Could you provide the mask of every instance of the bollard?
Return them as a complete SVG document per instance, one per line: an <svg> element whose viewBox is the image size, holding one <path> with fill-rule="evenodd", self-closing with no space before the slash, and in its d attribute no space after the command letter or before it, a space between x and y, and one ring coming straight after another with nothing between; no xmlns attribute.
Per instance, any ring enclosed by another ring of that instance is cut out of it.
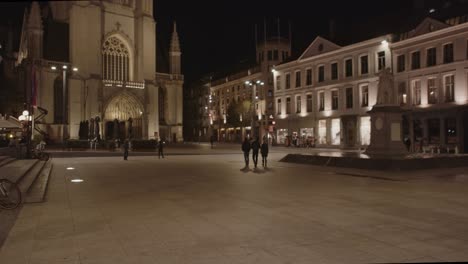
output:
<svg viewBox="0 0 468 264"><path fill-rule="evenodd" d="M455 154L459 154L458 146L455 146Z"/></svg>

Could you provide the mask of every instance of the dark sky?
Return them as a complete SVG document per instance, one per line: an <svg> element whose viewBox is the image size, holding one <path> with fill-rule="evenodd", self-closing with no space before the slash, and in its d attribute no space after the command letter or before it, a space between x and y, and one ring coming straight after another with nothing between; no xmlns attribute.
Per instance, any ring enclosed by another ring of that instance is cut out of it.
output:
<svg viewBox="0 0 468 264"><path fill-rule="evenodd" d="M438 9L463 5L465 14L468 13L467 0L461 0L348 0L344 1L330 0L325 1L317 0L278 0L192 1L165 0L155 1L155 18L158 24L159 36L165 37L173 19L177 20L183 55L183 70L189 85L193 80L211 72L222 71L246 61L253 62L255 58L255 42L254 25L259 23L259 30L263 29L264 19L268 21L268 29L276 34L276 22L279 17L282 24L281 31L282 35L287 36L288 22L291 21L293 53L302 53L318 34L329 38L329 20L334 19L336 36L334 40L337 44L344 45L389 33L408 30L428 14L429 9L433 7Z"/></svg>
<svg viewBox="0 0 468 264"><path fill-rule="evenodd" d="M335 43L342 45L347 44L384 34L408 29L427 15L430 8L455 7L456 10L468 13L467 0L347 0L343 1L333 0L268 0L195 1L167 0L155 0L154 3L158 34L157 38L161 48L167 51L172 27L172 21L177 19L178 29L182 51L182 65L187 85L204 75L214 72L225 71L235 65L255 62L255 42L254 25L258 23L259 37L259 42L264 38L262 32L265 19L269 33L277 35L277 18L281 21L281 32L284 37L288 35L288 22L291 22L293 53L302 53L314 38L318 35L329 37L329 23L332 18L335 22ZM23 8L30 3L8 3L2 2L0 6L0 26L8 20L21 21Z"/></svg>

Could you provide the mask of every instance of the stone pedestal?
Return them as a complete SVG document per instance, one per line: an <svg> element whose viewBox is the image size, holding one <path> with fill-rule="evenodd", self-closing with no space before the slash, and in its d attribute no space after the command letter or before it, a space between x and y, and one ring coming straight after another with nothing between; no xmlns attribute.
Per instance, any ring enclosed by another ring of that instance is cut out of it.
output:
<svg viewBox="0 0 468 264"><path fill-rule="evenodd" d="M403 111L399 106L389 105L381 105L377 106L374 106L372 110L368 112L371 117L371 142L365 153L371 156L390 156L401 157L406 155L407 151L402 139L402 115Z"/></svg>

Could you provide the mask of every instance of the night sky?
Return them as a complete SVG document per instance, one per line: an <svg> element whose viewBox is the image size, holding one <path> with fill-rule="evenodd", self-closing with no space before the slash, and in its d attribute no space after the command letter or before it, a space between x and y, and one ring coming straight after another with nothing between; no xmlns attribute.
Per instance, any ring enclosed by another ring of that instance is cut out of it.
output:
<svg viewBox="0 0 468 264"><path fill-rule="evenodd" d="M341 46L392 32L409 30L428 14L429 8L455 7L459 11L465 9L466 14L468 0L382 0L378 1L358 0L336 1L338 0L318 1L290 0L284 1L272 0L192 1L170 0L155 0L154 13L158 31L157 40L161 50L167 52L173 20L177 21L179 35L181 43L183 72L186 77L186 85L190 85L195 80L205 75L229 70L233 66L254 64L255 56L255 24L258 24L259 41L263 40L263 26L266 19L269 35L277 35L277 19L281 21L281 35L288 37L288 23L291 22L292 34L293 56L303 52L318 34L329 39L330 20L334 20L336 37L332 40ZM21 21L24 6L29 3L0 3L0 24L4 24L9 20L17 24Z"/></svg>

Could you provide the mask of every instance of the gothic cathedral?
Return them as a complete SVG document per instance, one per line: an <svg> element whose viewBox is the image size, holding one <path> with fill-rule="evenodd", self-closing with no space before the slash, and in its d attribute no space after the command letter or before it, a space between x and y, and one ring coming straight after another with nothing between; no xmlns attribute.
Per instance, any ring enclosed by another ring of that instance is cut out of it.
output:
<svg viewBox="0 0 468 264"><path fill-rule="evenodd" d="M17 63L31 70L26 75L29 85L26 92L29 103L34 106L35 115L46 112L48 113L34 125L53 142L60 142L64 139L89 139L90 135L104 139L126 138L143 139L162 138L170 142L182 141L182 94L183 76L181 72L181 52L175 22L170 44L168 67L167 72L156 72L156 23L153 16L153 0L115 0L93 1L65 1L33 2L25 14Z"/></svg>

